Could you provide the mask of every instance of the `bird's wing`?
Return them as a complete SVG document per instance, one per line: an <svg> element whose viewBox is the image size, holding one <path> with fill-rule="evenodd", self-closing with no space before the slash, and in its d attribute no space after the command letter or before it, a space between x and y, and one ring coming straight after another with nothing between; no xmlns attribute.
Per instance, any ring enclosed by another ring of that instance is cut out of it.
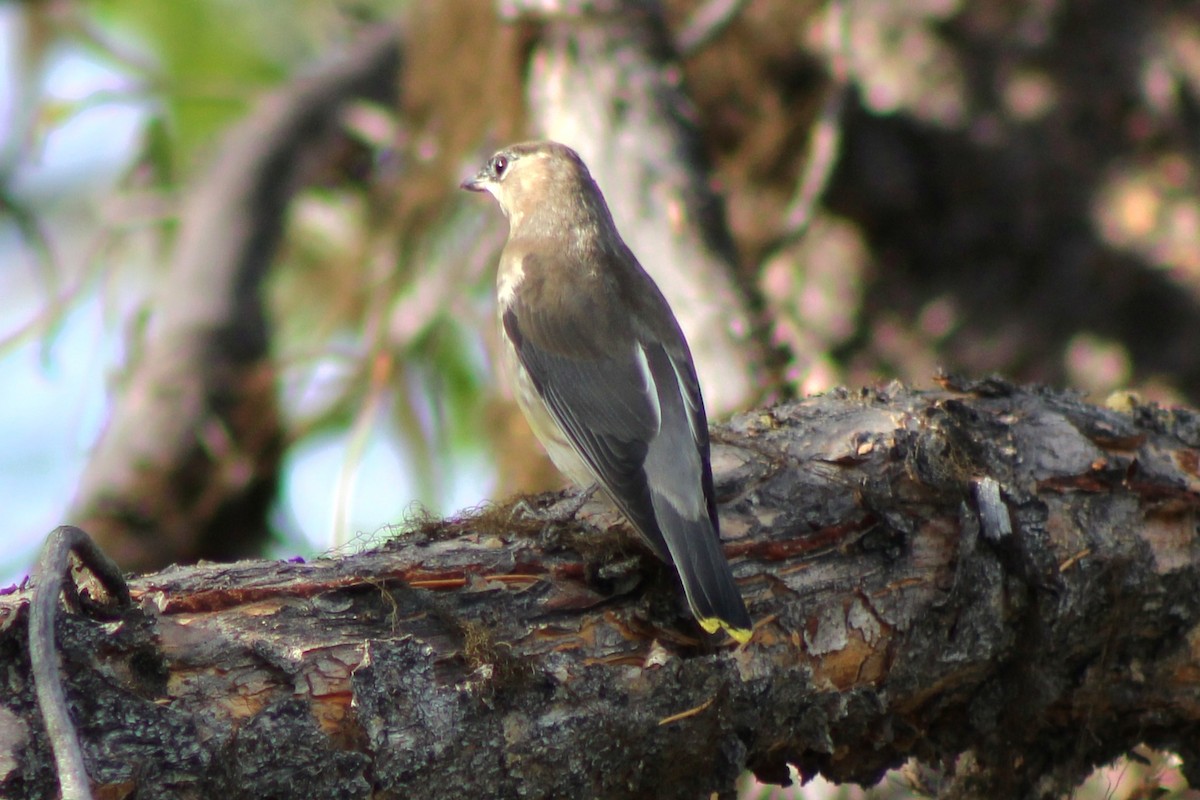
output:
<svg viewBox="0 0 1200 800"><path fill-rule="evenodd" d="M534 261L528 262L520 288L510 296L501 316L504 332L548 412L598 482L663 560L675 566L694 614L707 632L723 626L740 642L749 638L751 622L720 545L716 516L706 420L698 382L684 337L660 293L648 278L638 292L589 291L548 283ZM634 308L619 308L619 301L633 301Z"/></svg>
<svg viewBox="0 0 1200 800"><path fill-rule="evenodd" d="M685 448L698 454L695 469L688 477L693 487L698 479L703 491L704 510L710 520L714 530L719 529L710 461L710 445L707 418L697 375L684 337L672 314L656 317L671 322L670 329L658 331L653 340L658 347L648 351L652 375L662 393L666 389L677 390L681 400L680 419L672 419L673 395L660 398L662 424L660 440L657 444L667 454L683 452ZM650 459L654 461L655 453L650 452Z"/></svg>
<svg viewBox="0 0 1200 800"><path fill-rule="evenodd" d="M503 328L546 408L600 484L664 559L669 558L655 515L645 464L649 447L658 434L661 419L657 392L647 359L637 342L627 334L612 348L599 346L572 315L546 314L518 301L502 314Z"/></svg>
<svg viewBox="0 0 1200 800"><path fill-rule="evenodd" d="M612 357L600 357L576 337L569 346L541 346L522 331L557 326L534 314L523 328L520 312L510 308L503 315L503 326L535 388L550 413L601 486L662 559L676 567L694 615L709 633L724 625L739 642L749 638L750 620L721 548L717 530L703 408L690 359L681 362L664 343L627 338Z"/></svg>

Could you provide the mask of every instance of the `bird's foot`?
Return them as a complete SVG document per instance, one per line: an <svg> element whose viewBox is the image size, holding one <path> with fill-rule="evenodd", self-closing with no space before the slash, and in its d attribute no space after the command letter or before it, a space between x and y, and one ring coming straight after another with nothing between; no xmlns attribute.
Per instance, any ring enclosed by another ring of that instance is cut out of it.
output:
<svg viewBox="0 0 1200 800"><path fill-rule="evenodd" d="M575 495L558 500L548 507L543 509L534 508L524 499L519 500L513 507L512 512L513 516L519 514L526 519L547 523L564 523L573 519L582 508L591 498L597 490L598 486L594 484L587 489L582 491Z"/></svg>

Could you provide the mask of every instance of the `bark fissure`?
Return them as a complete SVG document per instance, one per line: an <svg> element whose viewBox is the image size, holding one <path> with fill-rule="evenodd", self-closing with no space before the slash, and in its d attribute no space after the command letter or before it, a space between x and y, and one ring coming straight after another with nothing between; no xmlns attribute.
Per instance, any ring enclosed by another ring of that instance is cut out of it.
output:
<svg viewBox="0 0 1200 800"><path fill-rule="evenodd" d="M735 649L694 629L669 572L627 535L614 512L595 499L569 524L547 524L501 506L449 521L425 521L379 550L307 563L248 562L172 569L130 581L137 607L115 623L68 615L60 625L70 700L94 782L137 788L138 796L302 796L689 797L730 790L741 769L782 782L790 765L840 781L870 782L909 757L948 767L960 790L1016 797L1044 797L1072 786L1093 766L1143 741L1179 751L1192 775L1200 698L1200 543L1197 539L1196 415L1145 407L1121 414L1062 394L989 383L932 392L838 393L744 415L714 432L714 456L726 549L757 627L750 646ZM5 714L21 720L26 745L11 745L0 787L6 797L36 797L51 792L52 771L27 676L25 591L0 599Z"/></svg>

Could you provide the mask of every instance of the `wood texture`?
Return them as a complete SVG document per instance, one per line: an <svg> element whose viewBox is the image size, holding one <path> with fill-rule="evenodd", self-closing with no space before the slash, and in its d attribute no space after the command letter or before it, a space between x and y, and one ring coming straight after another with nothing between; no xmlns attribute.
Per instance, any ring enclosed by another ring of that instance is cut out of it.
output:
<svg viewBox="0 0 1200 800"><path fill-rule="evenodd" d="M1121 411L1089 405L1074 396L991 381L924 394L901 390L842 392L741 416L714 431L717 482L727 549L758 630L744 649L704 638L688 620L668 571L616 527L617 516L594 500L572 524L547 524L495 507L450 521L421 521L380 550L308 563L248 562L171 569L130 582L138 608L114 623L68 614L58 626L72 706L99 797L184 797L696 797L728 793L745 767L766 779L785 780L788 762L839 781L871 782L909 757L950 767L948 780L983 796L1049 797L1074 785L1092 767L1141 742L1179 751L1194 783L1200 704L1200 554L1196 525L1200 480L1200 419L1193 412L1133 406ZM0 795L16 798L51 796L54 778L28 678L26 590L0 598Z"/></svg>

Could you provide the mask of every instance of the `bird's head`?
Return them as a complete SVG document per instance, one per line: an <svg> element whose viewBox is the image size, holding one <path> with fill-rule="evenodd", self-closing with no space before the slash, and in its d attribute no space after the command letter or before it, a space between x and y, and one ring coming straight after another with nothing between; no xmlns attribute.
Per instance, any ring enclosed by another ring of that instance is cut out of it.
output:
<svg viewBox="0 0 1200 800"><path fill-rule="evenodd" d="M576 152L567 146L551 141L537 141L512 145L498 151L486 161L474 177L461 183L461 188L471 191L488 192L494 196L512 226L516 227L534 211L560 212L582 200L586 205L593 196L600 196L586 166Z"/></svg>

